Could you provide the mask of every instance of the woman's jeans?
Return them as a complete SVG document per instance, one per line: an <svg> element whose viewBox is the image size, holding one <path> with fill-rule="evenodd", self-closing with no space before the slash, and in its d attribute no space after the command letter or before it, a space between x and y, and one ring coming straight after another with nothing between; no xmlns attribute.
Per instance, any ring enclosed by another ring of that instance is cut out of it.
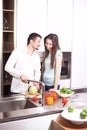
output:
<svg viewBox="0 0 87 130"><path fill-rule="evenodd" d="M54 86L49 86L45 85L45 91L50 91L48 90L54 88ZM59 84L57 90L59 90L60 89L60 85Z"/></svg>

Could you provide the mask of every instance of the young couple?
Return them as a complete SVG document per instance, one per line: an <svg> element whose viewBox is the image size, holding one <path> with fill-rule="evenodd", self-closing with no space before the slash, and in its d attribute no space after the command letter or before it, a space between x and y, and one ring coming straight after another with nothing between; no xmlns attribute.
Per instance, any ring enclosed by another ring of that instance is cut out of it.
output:
<svg viewBox="0 0 87 130"><path fill-rule="evenodd" d="M19 49L21 48L16 48L11 54L5 66L5 71L6 71L11 75L13 76L11 86L11 92L14 93L18 93L25 92L27 91L29 86L28 81L29 80L42 81L45 83L45 87L46 91L53 91L57 89L58 89L59 85L60 75L61 71L62 59L62 52L59 45L59 40L57 35L55 34L51 34L47 35L44 39L44 44L45 50L43 55L42 66L42 73L40 73L40 59L36 51L35 50L39 49L41 42L42 36L36 33L31 33L28 38L27 40L27 44L25 48ZM34 85L38 86L37 83Z"/></svg>

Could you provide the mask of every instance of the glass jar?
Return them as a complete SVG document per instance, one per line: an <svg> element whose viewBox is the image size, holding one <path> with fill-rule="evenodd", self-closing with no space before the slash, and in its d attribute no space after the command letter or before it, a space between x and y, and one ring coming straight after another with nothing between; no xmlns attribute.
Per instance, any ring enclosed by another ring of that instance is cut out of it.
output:
<svg viewBox="0 0 87 130"><path fill-rule="evenodd" d="M3 28L4 30L8 30L9 29L9 25L7 19L4 20Z"/></svg>

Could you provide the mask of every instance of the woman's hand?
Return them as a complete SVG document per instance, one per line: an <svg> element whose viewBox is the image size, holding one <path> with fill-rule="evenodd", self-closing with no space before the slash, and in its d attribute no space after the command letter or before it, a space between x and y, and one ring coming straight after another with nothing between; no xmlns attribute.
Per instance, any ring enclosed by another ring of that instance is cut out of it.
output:
<svg viewBox="0 0 87 130"><path fill-rule="evenodd" d="M48 90L50 91L56 91L58 89L52 88L50 89Z"/></svg>

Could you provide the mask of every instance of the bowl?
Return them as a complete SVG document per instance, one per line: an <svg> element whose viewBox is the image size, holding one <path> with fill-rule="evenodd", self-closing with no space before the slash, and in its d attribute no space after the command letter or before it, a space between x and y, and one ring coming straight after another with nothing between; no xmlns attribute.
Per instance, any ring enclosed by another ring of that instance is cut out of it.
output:
<svg viewBox="0 0 87 130"><path fill-rule="evenodd" d="M86 98L82 97L85 95L83 94L74 94L70 99L66 107L62 113L61 112L62 117L70 121L71 121L72 124L80 125L84 123L85 122L87 122L87 115L85 119L84 117L83 120L80 116L80 114L83 110L84 109L86 108L87 110L87 102ZM69 106L73 106L74 108L75 109L71 112L69 112Z"/></svg>
<svg viewBox="0 0 87 130"><path fill-rule="evenodd" d="M74 93L74 92L73 90L71 94L64 94L60 93L60 90L56 90L56 93L61 97L71 97Z"/></svg>
<svg viewBox="0 0 87 130"><path fill-rule="evenodd" d="M84 123L85 122L87 122L87 118L83 119L80 118L80 111L81 113L82 109L75 109L74 112L68 112L68 109L65 109L61 114L61 116L67 120L68 120L73 124L80 125Z"/></svg>

